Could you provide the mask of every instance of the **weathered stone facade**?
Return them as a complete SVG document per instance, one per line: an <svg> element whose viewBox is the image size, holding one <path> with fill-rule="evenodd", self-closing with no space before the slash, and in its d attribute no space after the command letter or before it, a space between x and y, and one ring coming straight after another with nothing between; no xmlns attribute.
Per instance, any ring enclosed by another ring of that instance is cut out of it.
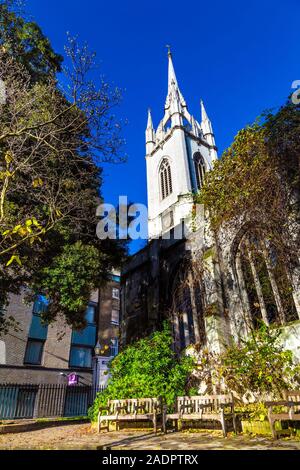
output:
<svg viewBox="0 0 300 470"><path fill-rule="evenodd" d="M234 231L230 228L223 229L217 241L209 232L209 223L203 218L204 228L189 234L187 238L181 240L165 239L153 240L140 252L133 256L123 269L121 286L122 324L122 340L124 345L158 328L164 319L170 319L173 325L175 345L179 350L192 343L196 343L214 352L220 352L228 343L229 338L233 337L237 340L248 333L252 322L248 296L239 268L239 257L238 248L242 234L247 229L242 227ZM282 341L286 348L291 349L300 361L300 313L298 301L299 297L299 280L295 271L294 282L294 289L291 293L291 299L294 303L293 317L281 322L278 316L274 318L274 322L282 331ZM187 294L187 299L179 297L177 304L178 291L176 287L177 282L181 283Z"/></svg>
<svg viewBox="0 0 300 470"><path fill-rule="evenodd" d="M214 136L211 124L202 103L202 121L200 125L188 112L176 79L171 56L169 52L169 79L167 103L165 109L165 116L155 133L149 113L146 135L146 153L149 212L149 244L127 262L122 271L122 343L126 344L154 330L168 317L173 326L174 346L178 351L194 343L212 352L220 352L232 337L237 341L249 333L261 319L265 324L277 326L282 332L282 342L286 348L292 349L296 357L300 359L300 288L299 247L294 251L294 266L287 271L283 266L284 281L288 287L284 293L280 291L280 284L275 272L278 267L271 252L272 248L264 237L257 236L251 228L256 226L255 221L249 221L246 214L239 219L222 225L217 233L212 233L207 215L200 211L195 212L192 194L201 189L205 172L210 170L216 157ZM291 239L299 232L300 228L295 222L290 228ZM167 231L163 220L170 210L176 216L168 218L170 226ZM253 258L252 243L257 245L260 265ZM185 236L177 237L183 223L185 227ZM181 206L184 196L188 199L182 212ZM170 128L165 126L170 119ZM268 298L265 293L267 284ZM181 141L177 136L180 131ZM189 196L183 192L190 191Z"/></svg>

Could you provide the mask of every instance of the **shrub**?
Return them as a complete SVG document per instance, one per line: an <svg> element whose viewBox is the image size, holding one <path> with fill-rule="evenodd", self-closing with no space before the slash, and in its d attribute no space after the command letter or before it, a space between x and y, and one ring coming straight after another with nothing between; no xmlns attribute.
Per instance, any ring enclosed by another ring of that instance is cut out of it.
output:
<svg viewBox="0 0 300 470"><path fill-rule="evenodd" d="M257 331L252 331L250 336L245 340L241 340L240 344L232 344L221 356L218 368L218 372L220 376L225 382L228 388L240 396L250 394L257 399L261 400L268 396L272 396L275 398L281 398L283 391L296 385L299 381L300 368L299 364L295 364L292 351L284 350L280 341L280 330L271 328L262 323Z"/></svg>
<svg viewBox="0 0 300 470"><path fill-rule="evenodd" d="M300 382L300 364L293 356L292 351L284 349L280 339L281 329L269 327L261 322L259 328L252 331L248 337L239 339L239 342L232 341L221 354L203 349L194 355L197 365L194 376L199 389L199 384L206 383L206 393L214 393L216 388L221 392L225 387L227 391L232 392L239 402L256 402L257 408L253 405L250 410L262 416L261 403L267 400L283 398L283 392L288 389L297 388Z"/></svg>
<svg viewBox="0 0 300 470"><path fill-rule="evenodd" d="M108 399L121 399L153 397L162 397L168 406L172 406L178 395L186 394L186 390L188 378L193 368L193 360L188 357L177 358L172 348L173 341L169 324L164 322L162 331L157 331L148 337L137 341L124 349L116 358L112 360L110 370L111 375L106 391L98 393L93 405L89 410L89 417L92 422L97 420L99 406L105 406Z"/></svg>

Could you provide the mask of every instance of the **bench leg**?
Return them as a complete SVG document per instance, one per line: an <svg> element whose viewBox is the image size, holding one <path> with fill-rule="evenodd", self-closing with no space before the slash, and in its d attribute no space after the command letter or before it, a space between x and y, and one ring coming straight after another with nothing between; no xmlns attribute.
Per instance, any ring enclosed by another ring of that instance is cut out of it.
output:
<svg viewBox="0 0 300 470"><path fill-rule="evenodd" d="M233 414L233 423L234 433L237 434L238 432L237 427L237 423L236 416L237 415Z"/></svg>
<svg viewBox="0 0 300 470"><path fill-rule="evenodd" d="M166 417L166 413L164 412L163 411L162 418L162 430L165 435L167 433L166 426L167 421Z"/></svg>
<svg viewBox="0 0 300 470"><path fill-rule="evenodd" d="M268 409L268 418L271 430L272 436L275 439L277 439L277 433L275 429L275 422L272 417L272 411L271 407L269 408Z"/></svg>
<svg viewBox="0 0 300 470"><path fill-rule="evenodd" d="M270 420L269 421L272 434L272 437L275 439L277 439L278 436L276 431L275 428L275 423L272 419Z"/></svg>
<svg viewBox="0 0 300 470"><path fill-rule="evenodd" d="M153 419L153 426L154 432L156 435L157 431L157 418L156 414L154 414Z"/></svg>
<svg viewBox="0 0 300 470"><path fill-rule="evenodd" d="M224 410L222 410L220 416L221 425L222 427L223 437L226 437L227 435L226 426L226 422L224 412Z"/></svg>
<svg viewBox="0 0 300 470"><path fill-rule="evenodd" d="M275 422L270 418L269 417L269 422L271 430L272 436L275 439L277 439L278 435L277 437L277 433L275 429Z"/></svg>
<svg viewBox="0 0 300 470"><path fill-rule="evenodd" d="M98 433L100 433L101 427L101 415L99 412L98 417Z"/></svg>

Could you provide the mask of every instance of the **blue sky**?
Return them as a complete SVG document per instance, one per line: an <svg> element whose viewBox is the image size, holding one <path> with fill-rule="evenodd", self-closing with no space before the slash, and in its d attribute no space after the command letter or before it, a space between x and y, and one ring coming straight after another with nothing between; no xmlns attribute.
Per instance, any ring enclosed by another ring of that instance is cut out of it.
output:
<svg viewBox="0 0 300 470"><path fill-rule="evenodd" d="M130 201L146 203L145 145L144 139L147 116L147 107L151 107L155 126L162 117L167 88L167 43L172 46L173 58L179 84L191 113L200 118L200 97L204 100L208 114L212 121L220 154L232 141L238 130L255 119L264 109L276 107L283 103L291 92L291 85L294 80L300 80L300 4L299 0L252 0L248 2L233 0L188 1L128 0L103 1L95 0L27 0L27 11L40 25L58 52L62 53L67 31L88 42L102 64L101 72L112 82L124 89L124 99L117 113L119 117L128 119L128 124L124 130L128 163L118 166L106 165L104 169L104 195L107 202L116 203L119 195L127 195Z"/></svg>

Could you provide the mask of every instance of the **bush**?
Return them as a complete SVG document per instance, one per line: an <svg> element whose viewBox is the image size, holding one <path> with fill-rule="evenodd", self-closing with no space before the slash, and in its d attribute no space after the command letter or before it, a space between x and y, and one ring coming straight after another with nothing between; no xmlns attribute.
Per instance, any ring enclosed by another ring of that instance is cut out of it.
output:
<svg viewBox="0 0 300 470"><path fill-rule="evenodd" d="M282 398L283 391L296 386L299 382L300 366L294 362L292 351L284 350L280 342L280 330L271 328L262 323L259 329L255 331L245 340L241 340L240 344L232 344L221 356L218 368L218 372L220 376L225 382L227 387L241 397L248 394L260 400L266 397L271 396L275 398Z"/></svg>
<svg viewBox="0 0 300 470"><path fill-rule="evenodd" d="M89 410L89 417L93 423L97 419L99 407L107 405L107 400L112 399L121 399L155 397L162 397L169 407L174 404L177 396L186 393L187 381L189 376L193 369L193 360L188 357L177 358L172 348L173 341L169 324L164 322L162 331L157 331L147 338L138 340L138 341L126 347L116 358L112 360L110 370L111 375L106 391L98 393L93 405Z"/></svg>

